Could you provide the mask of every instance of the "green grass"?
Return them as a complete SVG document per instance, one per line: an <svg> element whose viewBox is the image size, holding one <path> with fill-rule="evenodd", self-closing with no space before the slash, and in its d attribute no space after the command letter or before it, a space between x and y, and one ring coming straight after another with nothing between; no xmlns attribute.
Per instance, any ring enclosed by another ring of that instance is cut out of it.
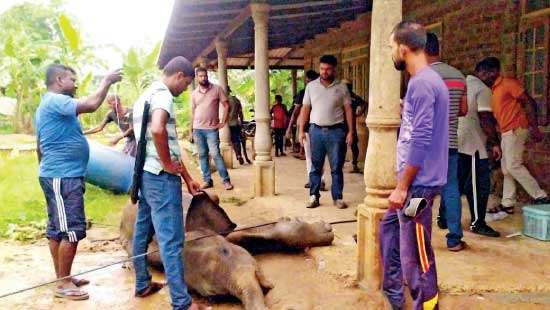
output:
<svg viewBox="0 0 550 310"><path fill-rule="evenodd" d="M40 222L47 218L45 200L44 196L38 181L38 164L35 154L25 154L12 158L0 157L0 237L5 238L7 229L9 224L15 224L22 227L31 226L36 222ZM128 199L128 195L115 195L90 184L86 184L85 203L86 218L99 223L103 223L111 225L118 225L120 212L122 208Z"/></svg>

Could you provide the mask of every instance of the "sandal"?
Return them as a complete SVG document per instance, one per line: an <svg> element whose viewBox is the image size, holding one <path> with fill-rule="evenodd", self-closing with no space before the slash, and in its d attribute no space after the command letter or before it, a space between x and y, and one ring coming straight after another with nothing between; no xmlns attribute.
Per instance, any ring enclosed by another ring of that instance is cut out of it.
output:
<svg viewBox="0 0 550 310"><path fill-rule="evenodd" d="M55 292L55 297L59 298L63 298L71 300L85 300L89 298L89 297L88 293L79 289L67 288L57 288Z"/></svg>
<svg viewBox="0 0 550 310"><path fill-rule="evenodd" d="M164 284L162 283L155 282L151 282L147 288L138 293L135 293L135 296L138 297L143 298L151 295L156 293L161 290L164 286Z"/></svg>
<svg viewBox="0 0 550 310"><path fill-rule="evenodd" d="M86 279L82 279L72 278L71 280L74 285L78 287L81 287L89 284L90 282L90 281Z"/></svg>

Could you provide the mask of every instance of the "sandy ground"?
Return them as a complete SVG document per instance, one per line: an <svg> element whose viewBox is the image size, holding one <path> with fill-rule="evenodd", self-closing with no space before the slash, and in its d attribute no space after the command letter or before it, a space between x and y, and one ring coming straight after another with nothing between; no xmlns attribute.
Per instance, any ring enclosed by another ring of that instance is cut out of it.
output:
<svg viewBox="0 0 550 310"><path fill-rule="evenodd" d="M496 239L483 238L465 231L465 240L469 246L467 251L452 253L445 249L445 233L434 225L433 242L436 254L442 309L550 309L550 244L522 236ZM336 236L333 246L310 249L304 253L288 254L266 254L256 257L268 278L276 285L266 296L266 302L270 309L383 309L378 294L369 294L357 288L355 281L356 249L352 236L355 231L355 224L334 225ZM277 195L271 198L252 199L252 165L240 166L229 171L236 190L224 192L216 173L214 177L215 187L213 191L220 195L222 205L233 220L241 226L274 220L283 216L299 216L309 221L353 219L354 210L364 197L363 175L346 173L344 198L352 206L346 210L339 210L333 207L329 191L322 194L322 207L310 210L303 207L308 194L303 187L306 179L304 162L288 156L276 159ZM0 300L0 309L160 309L169 309L169 292L165 289L155 296L142 300L133 297L133 271L117 265L85 275L93 282L87 287L90 297L89 301L73 302L56 299L52 296L52 285ZM23 245L5 241L0 244L0 294L49 280L53 274L49 255L45 241ZM80 246L73 270L79 272L125 258L126 254L115 241L96 241L117 237L116 227L109 229L97 227L89 231L89 237ZM515 215L492 225L505 236L521 230L521 215ZM217 309L242 309L238 300L227 298L202 300ZM467 227L469 213L465 207L463 227ZM198 168L191 164L192 173L199 180ZM163 275L156 273L154 278L161 279Z"/></svg>

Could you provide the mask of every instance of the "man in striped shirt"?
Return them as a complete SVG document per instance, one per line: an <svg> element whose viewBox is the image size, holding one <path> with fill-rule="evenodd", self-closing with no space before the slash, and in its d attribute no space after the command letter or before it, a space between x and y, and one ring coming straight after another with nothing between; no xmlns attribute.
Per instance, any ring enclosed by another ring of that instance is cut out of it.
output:
<svg viewBox="0 0 550 310"><path fill-rule="evenodd" d="M190 62L182 56L177 56L168 62L164 68L161 80L155 82L135 101L133 120L136 138L139 141L145 103L150 103L150 116L147 122L146 139L146 154L133 240L133 255L140 255L146 252L151 236L155 235L158 242L173 310L185 309L198 310L199 306L193 303L184 280L184 263L182 256L184 245L184 222L182 206L182 178L185 182L188 190L192 194L196 194L200 189L200 185L193 180L182 161L181 153L177 138L174 99L184 91L194 78L194 70ZM145 255L133 258L136 280L135 297L146 297L159 291L164 284L153 282L148 269Z"/></svg>
<svg viewBox="0 0 550 310"><path fill-rule="evenodd" d="M457 69L447 64L440 61L440 55L438 37L433 33L427 33L426 51L431 68L439 74L443 80L449 91L450 98L449 115L449 154L448 163L447 184L443 187L438 220L438 226L443 229L449 228L449 232L447 235L447 246L450 251L461 251L464 247L464 242L461 240L463 236L461 224L461 203L458 182L458 140L457 136L458 122L458 117L466 115L467 111L466 90L466 83L464 75Z"/></svg>

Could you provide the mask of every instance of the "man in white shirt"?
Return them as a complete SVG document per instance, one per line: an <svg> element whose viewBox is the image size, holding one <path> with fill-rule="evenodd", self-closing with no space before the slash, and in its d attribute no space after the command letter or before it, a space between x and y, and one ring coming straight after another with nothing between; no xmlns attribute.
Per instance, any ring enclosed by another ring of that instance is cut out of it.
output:
<svg viewBox="0 0 550 310"><path fill-rule="evenodd" d="M312 156L312 168L309 174L310 192L310 198L306 208L315 208L319 206L321 179L325 157L328 156L332 177L331 192L334 204L339 209L347 208L347 204L343 200L343 190L344 180L342 171L346 149L346 144L351 145L353 137L351 98L347 86L336 79L336 71L337 59L331 55L325 55L320 58L320 77L306 85L303 103L303 107L300 113L300 140L303 144L305 140L304 128L306 123L310 122L309 133Z"/></svg>
<svg viewBox="0 0 550 310"><path fill-rule="evenodd" d="M463 117L459 118L458 130L459 162L458 176L459 180L459 190L466 195L469 205L471 216L470 230L474 233L491 237L500 237L499 233L486 224L485 218L490 190L490 169L487 149L487 145L491 146L493 158L497 160L502 157L495 126L496 122L492 114L491 105L491 90L482 82L483 68L486 62L482 61L476 65L475 75L468 75L466 79L467 91L468 113Z"/></svg>

